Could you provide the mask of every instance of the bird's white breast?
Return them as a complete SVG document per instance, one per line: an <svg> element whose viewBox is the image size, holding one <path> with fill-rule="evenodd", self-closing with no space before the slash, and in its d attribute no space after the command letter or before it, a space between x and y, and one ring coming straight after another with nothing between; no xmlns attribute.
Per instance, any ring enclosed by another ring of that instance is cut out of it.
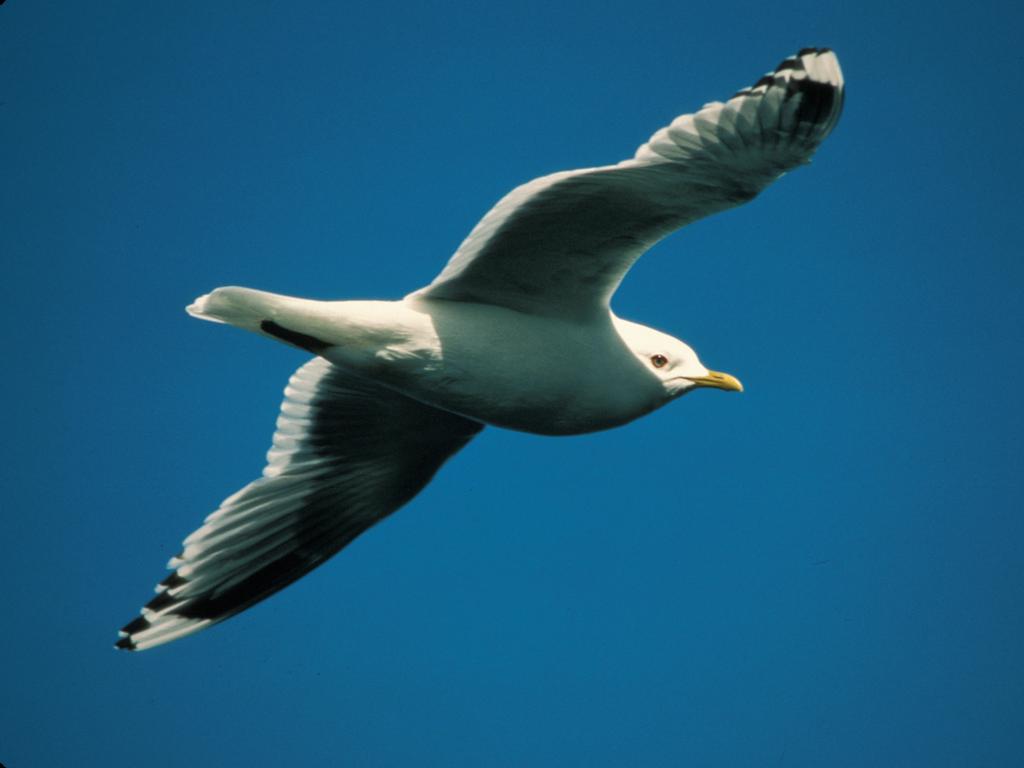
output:
<svg viewBox="0 0 1024 768"><path fill-rule="evenodd" d="M441 300L410 299L399 302L332 302L332 311L338 320L333 329L346 329L326 356L334 362L355 369L418 400L496 426L542 434L571 434L589 432L621 425L656 408L664 402L663 389L624 343L609 316L587 324L534 316L494 306Z"/></svg>

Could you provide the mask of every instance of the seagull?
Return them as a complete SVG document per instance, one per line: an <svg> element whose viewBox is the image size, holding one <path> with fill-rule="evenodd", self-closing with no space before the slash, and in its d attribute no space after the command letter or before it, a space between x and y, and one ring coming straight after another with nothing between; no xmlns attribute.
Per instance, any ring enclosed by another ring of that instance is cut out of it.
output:
<svg viewBox="0 0 1024 768"><path fill-rule="evenodd" d="M690 222L748 201L786 172L807 162L838 121L844 98L842 74L835 54L827 48L805 48L724 102L713 102L657 131L630 159L608 166L567 171L540 177L512 190L481 219L433 282L397 301L314 301L240 287L221 287L199 298L186 310L196 318L233 325L297 347L315 356L289 378L263 475L223 501L184 542L151 601L120 632L117 649L143 650L184 637L231 617L284 588L336 554L360 534L410 501L446 461L488 425L543 435L582 434L624 425L698 388L743 391L736 377L707 369L690 346L672 336L614 315L609 301L631 265L656 242Z"/></svg>

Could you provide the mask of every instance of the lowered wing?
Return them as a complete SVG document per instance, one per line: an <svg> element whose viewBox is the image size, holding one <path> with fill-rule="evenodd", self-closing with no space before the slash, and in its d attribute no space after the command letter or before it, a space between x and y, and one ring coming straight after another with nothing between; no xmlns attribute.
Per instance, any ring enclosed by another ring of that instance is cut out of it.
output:
<svg viewBox="0 0 1024 768"><path fill-rule="evenodd" d="M116 647L140 651L191 634L238 613L278 591L331 557L367 529L412 499L430 480L443 463L483 428L479 423L418 402L349 373L318 357L301 367L289 381L264 475L225 500L184 543L182 552L169 561L173 573L157 585L157 595L141 610L141 615L122 629Z"/></svg>

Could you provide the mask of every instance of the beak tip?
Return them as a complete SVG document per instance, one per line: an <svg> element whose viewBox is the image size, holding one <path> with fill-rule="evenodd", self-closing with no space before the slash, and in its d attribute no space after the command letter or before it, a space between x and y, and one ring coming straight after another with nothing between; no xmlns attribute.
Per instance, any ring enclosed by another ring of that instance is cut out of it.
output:
<svg viewBox="0 0 1024 768"><path fill-rule="evenodd" d="M744 388L741 382L735 377L729 374L713 371L709 371L706 376L689 379L697 386L720 389L726 391L743 392Z"/></svg>

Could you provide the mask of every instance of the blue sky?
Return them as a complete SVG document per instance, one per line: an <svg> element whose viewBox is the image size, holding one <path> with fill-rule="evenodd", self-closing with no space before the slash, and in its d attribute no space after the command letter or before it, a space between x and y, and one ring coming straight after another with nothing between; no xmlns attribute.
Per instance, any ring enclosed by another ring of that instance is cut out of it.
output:
<svg viewBox="0 0 1024 768"><path fill-rule="evenodd" d="M75 764L445 766L1006 766L1024 761L1024 575L1021 460L1022 290L1019 9L986 1L944 10L922 3L744 5L731 3L293 4L8 3L0 9L0 239L6 419L0 558L4 713L0 721L0 760L12 768ZM686 338L709 366L739 375L748 389L741 397L701 391L621 430L558 440L490 429L450 462L419 498L306 579L237 618L182 642L134 656L112 650L117 628L133 617L180 541L219 501L259 473L284 384L304 355L256 336L191 320L182 310L196 295L228 283L321 298L396 298L430 280L479 217L510 187L546 172L619 161L677 114L729 95L802 46L834 47L849 83L845 115L817 157L748 205L694 225L659 245L637 265L614 300L616 312Z"/></svg>

